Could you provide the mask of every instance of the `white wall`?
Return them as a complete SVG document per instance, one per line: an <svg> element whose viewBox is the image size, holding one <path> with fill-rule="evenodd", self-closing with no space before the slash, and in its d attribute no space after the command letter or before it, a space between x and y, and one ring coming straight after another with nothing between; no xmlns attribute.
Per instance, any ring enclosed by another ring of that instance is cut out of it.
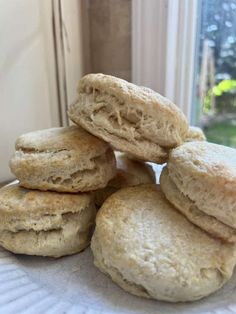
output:
<svg viewBox="0 0 236 314"><path fill-rule="evenodd" d="M54 82L50 81L50 75L48 69L54 66L54 59L47 60L52 57L48 52L48 43L47 24L45 28L45 17L44 10L48 8L46 19L50 17L50 1L44 2L40 0L0 0L0 182L12 178L8 166L8 161L14 150L14 143L16 138L22 133L43 128L48 128L59 123L56 110L52 110L52 102L55 102L51 89L55 89ZM46 24L52 22L47 19ZM44 3L44 7L42 9L42 3Z"/></svg>

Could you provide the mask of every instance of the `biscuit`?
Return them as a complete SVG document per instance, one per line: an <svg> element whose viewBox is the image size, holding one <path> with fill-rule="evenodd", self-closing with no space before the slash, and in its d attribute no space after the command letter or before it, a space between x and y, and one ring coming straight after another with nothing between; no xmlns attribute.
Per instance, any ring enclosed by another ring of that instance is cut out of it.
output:
<svg viewBox="0 0 236 314"><path fill-rule="evenodd" d="M167 165L168 175L180 193L189 199L195 205L197 209L206 214L215 218L220 222L232 228L236 229L236 150L228 147L211 143L198 141L185 143L181 146L171 151Z"/></svg>
<svg viewBox="0 0 236 314"><path fill-rule="evenodd" d="M71 127L55 128L28 133L19 137L16 142L16 151L10 162L10 166L12 173L20 180L20 185L26 188L44 190L51 190L61 192L81 192L99 189L105 187L110 179L116 174L115 156L109 145L105 142L88 133L84 130L76 126L69 126Z"/></svg>
<svg viewBox="0 0 236 314"><path fill-rule="evenodd" d="M107 198L112 194L118 190L125 187L133 186L150 183L156 183L155 177L155 173L150 165L146 163L140 161L136 161L131 159L125 154L120 153L115 151L117 168L117 173L115 177L109 181L107 186L100 190L94 191L95 197L95 203L99 208Z"/></svg>
<svg viewBox="0 0 236 314"><path fill-rule="evenodd" d="M0 245L12 252L21 254L57 257L78 253L89 245L95 222L96 211L92 195L88 193L76 194L49 192L44 192L36 190L29 190L22 188L17 184L13 184L0 189Z"/></svg>
<svg viewBox="0 0 236 314"><path fill-rule="evenodd" d="M218 220L214 217L206 214L202 211L198 209L194 202L190 200L187 196L180 192L174 183L169 176L168 169L165 167L162 171L160 179L161 188L167 199L190 221L215 237L228 242L236 242L236 229L226 225Z"/></svg>
<svg viewBox="0 0 236 314"><path fill-rule="evenodd" d="M166 199L157 185L143 185L119 190L107 199L99 211L96 220L96 226L91 245L94 256L94 262L97 267L125 290L138 296L173 302L198 300L212 293L221 287L231 278L236 260L235 245L225 243L213 238L190 222L173 207Z"/></svg>
<svg viewBox="0 0 236 314"><path fill-rule="evenodd" d="M169 149L178 146L183 142L188 130L188 124L186 118L179 108L169 100L148 88L140 87L118 78L107 75L99 74L88 74L80 80L78 91L78 98L77 102L71 105L68 112L70 119L90 132L108 142L117 150L132 154L138 159L160 163L164 163L167 159Z"/></svg>
<svg viewBox="0 0 236 314"><path fill-rule="evenodd" d="M190 126L188 131L186 135L185 142L196 141L205 141L206 139L205 135L201 128L193 126Z"/></svg>

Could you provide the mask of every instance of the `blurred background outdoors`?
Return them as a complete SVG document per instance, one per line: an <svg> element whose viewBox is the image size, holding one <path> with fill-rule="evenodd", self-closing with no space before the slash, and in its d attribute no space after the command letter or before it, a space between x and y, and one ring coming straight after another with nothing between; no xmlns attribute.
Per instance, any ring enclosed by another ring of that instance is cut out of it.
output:
<svg viewBox="0 0 236 314"><path fill-rule="evenodd" d="M66 112L68 107L76 98L76 89L78 81L85 73L100 72L117 76L138 84L150 87L174 101L184 112L191 124L202 127L209 141L226 145L236 147L236 0L69 0L0 0L0 93L1 97L0 130L0 158L2 165L0 172L0 180L6 180L11 176L7 166L9 158L13 152L15 139L24 132L68 124Z"/></svg>
<svg viewBox="0 0 236 314"><path fill-rule="evenodd" d="M199 12L200 16L199 27L197 36L198 44L198 49L196 54L197 70L196 74L197 80L195 88L195 97L192 104L193 112L193 122L201 126L204 130L209 141L234 147L236 147L236 1L230 1L213 0L209 1L203 1Z"/></svg>

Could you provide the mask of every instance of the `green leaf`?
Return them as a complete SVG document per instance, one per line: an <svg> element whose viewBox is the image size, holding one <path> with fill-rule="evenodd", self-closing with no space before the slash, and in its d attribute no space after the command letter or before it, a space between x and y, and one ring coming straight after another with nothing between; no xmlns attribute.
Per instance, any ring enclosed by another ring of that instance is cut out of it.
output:
<svg viewBox="0 0 236 314"><path fill-rule="evenodd" d="M236 80L222 80L220 83L212 88L213 94L216 96L221 96L222 94L222 93L231 91L232 90L236 89Z"/></svg>

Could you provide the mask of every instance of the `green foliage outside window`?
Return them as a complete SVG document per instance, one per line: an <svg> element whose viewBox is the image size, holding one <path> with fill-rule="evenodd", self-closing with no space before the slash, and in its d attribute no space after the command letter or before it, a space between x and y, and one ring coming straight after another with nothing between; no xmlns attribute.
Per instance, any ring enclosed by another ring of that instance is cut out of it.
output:
<svg viewBox="0 0 236 314"><path fill-rule="evenodd" d="M209 113L209 111L213 109L212 106L212 99L213 95L216 99L216 102L215 113L222 113L226 111L227 109L227 112L232 112L236 111L236 80L228 79L230 80L223 80L208 91L208 92L204 99L203 108L203 112L205 113Z"/></svg>

